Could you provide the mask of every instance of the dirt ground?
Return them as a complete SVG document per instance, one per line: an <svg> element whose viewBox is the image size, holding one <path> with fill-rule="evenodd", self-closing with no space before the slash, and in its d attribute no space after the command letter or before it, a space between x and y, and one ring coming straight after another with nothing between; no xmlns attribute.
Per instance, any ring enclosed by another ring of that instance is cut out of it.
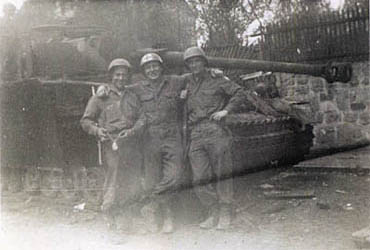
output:
<svg viewBox="0 0 370 250"><path fill-rule="evenodd" d="M87 205L82 211L72 208L84 201L72 203L59 198L48 198L44 196L31 196L25 193L2 192L0 250L25 250L29 249L46 250L69 250L152 249L214 249L289 250L344 250L359 249L351 238L353 232L370 224L370 176L368 172L359 172L304 170L297 171L291 168L281 168L262 171L235 178L236 206L232 229L227 231L205 230L199 229L195 216L188 216L199 214L194 209L198 206L191 205L186 208L185 201L178 212L184 219L176 221L177 231L171 235L159 234L129 234L108 228L107 222L101 214ZM189 198L189 191L184 191L183 196ZM278 197L282 194L289 197Z"/></svg>

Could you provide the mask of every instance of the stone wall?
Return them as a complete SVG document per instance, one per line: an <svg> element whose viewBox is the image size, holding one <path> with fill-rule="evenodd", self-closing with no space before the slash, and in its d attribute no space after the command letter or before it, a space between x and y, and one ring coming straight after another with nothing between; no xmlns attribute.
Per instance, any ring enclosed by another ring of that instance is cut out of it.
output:
<svg viewBox="0 0 370 250"><path fill-rule="evenodd" d="M314 131L315 137L313 147L311 151L316 151L338 149L356 146L370 141L370 96L369 73L369 61L353 63L353 76L351 81L347 83L337 82L329 83L323 78L304 75L298 75L283 73L275 73L276 80L276 84L282 97L287 100L299 103L302 108L308 109L312 109L312 122L314 125Z"/></svg>

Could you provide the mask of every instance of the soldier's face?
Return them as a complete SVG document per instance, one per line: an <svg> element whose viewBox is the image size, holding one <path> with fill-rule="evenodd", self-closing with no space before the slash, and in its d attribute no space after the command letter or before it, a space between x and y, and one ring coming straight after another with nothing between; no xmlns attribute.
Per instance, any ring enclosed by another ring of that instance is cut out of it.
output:
<svg viewBox="0 0 370 250"><path fill-rule="evenodd" d="M162 65L158 62L155 61L151 62L144 64L143 68L145 76L149 79L151 80L155 80L161 77L162 73Z"/></svg>
<svg viewBox="0 0 370 250"><path fill-rule="evenodd" d="M199 74L205 71L205 66L206 64L203 58L199 57L194 57L187 60L186 63L190 71L194 74Z"/></svg>
<svg viewBox="0 0 370 250"><path fill-rule="evenodd" d="M125 85L128 85L129 83L130 76L129 69L125 67L116 67L113 72L112 77L112 84L118 89L123 89Z"/></svg>

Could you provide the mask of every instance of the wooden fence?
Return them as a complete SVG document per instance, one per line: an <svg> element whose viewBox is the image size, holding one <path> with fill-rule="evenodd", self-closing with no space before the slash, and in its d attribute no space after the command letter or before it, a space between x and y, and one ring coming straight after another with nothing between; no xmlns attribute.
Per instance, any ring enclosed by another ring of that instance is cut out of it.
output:
<svg viewBox="0 0 370 250"><path fill-rule="evenodd" d="M294 16L289 20L271 24L266 27L266 31L263 35L262 33L260 43L251 47L229 46L223 47L205 48L207 55L231 58L259 59L275 61L317 63L319 62L324 63L331 60L340 61L355 61L368 60L369 56L369 9L367 5L367 8L355 8L322 13L315 16L305 15Z"/></svg>
<svg viewBox="0 0 370 250"><path fill-rule="evenodd" d="M229 45L231 46L215 47L204 47L205 52L209 56L219 57L230 58L255 59L261 59L260 50L258 45L256 46L249 46ZM250 71L243 70L225 69L224 73L230 77L235 81L239 81L238 76L242 74L248 73Z"/></svg>
<svg viewBox="0 0 370 250"><path fill-rule="evenodd" d="M296 62L304 62L325 61L334 59L337 60L349 60L354 61L368 59L369 53L369 8L355 8L323 13L316 16L306 15L294 16L289 20L278 23L272 24L266 27L266 33L263 35L262 52L264 60Z"/></svg>

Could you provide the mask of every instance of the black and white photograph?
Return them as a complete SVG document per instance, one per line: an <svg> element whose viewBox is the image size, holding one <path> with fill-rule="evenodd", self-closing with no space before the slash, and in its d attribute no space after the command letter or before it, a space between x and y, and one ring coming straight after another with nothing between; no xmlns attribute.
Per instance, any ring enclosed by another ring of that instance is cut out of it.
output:
<svg viewBox="0 0 370 250"><path fill-rule="evenodd" d="M0 250L278 250L370 250L370 127L369 0L0 0Z"/></svg>

